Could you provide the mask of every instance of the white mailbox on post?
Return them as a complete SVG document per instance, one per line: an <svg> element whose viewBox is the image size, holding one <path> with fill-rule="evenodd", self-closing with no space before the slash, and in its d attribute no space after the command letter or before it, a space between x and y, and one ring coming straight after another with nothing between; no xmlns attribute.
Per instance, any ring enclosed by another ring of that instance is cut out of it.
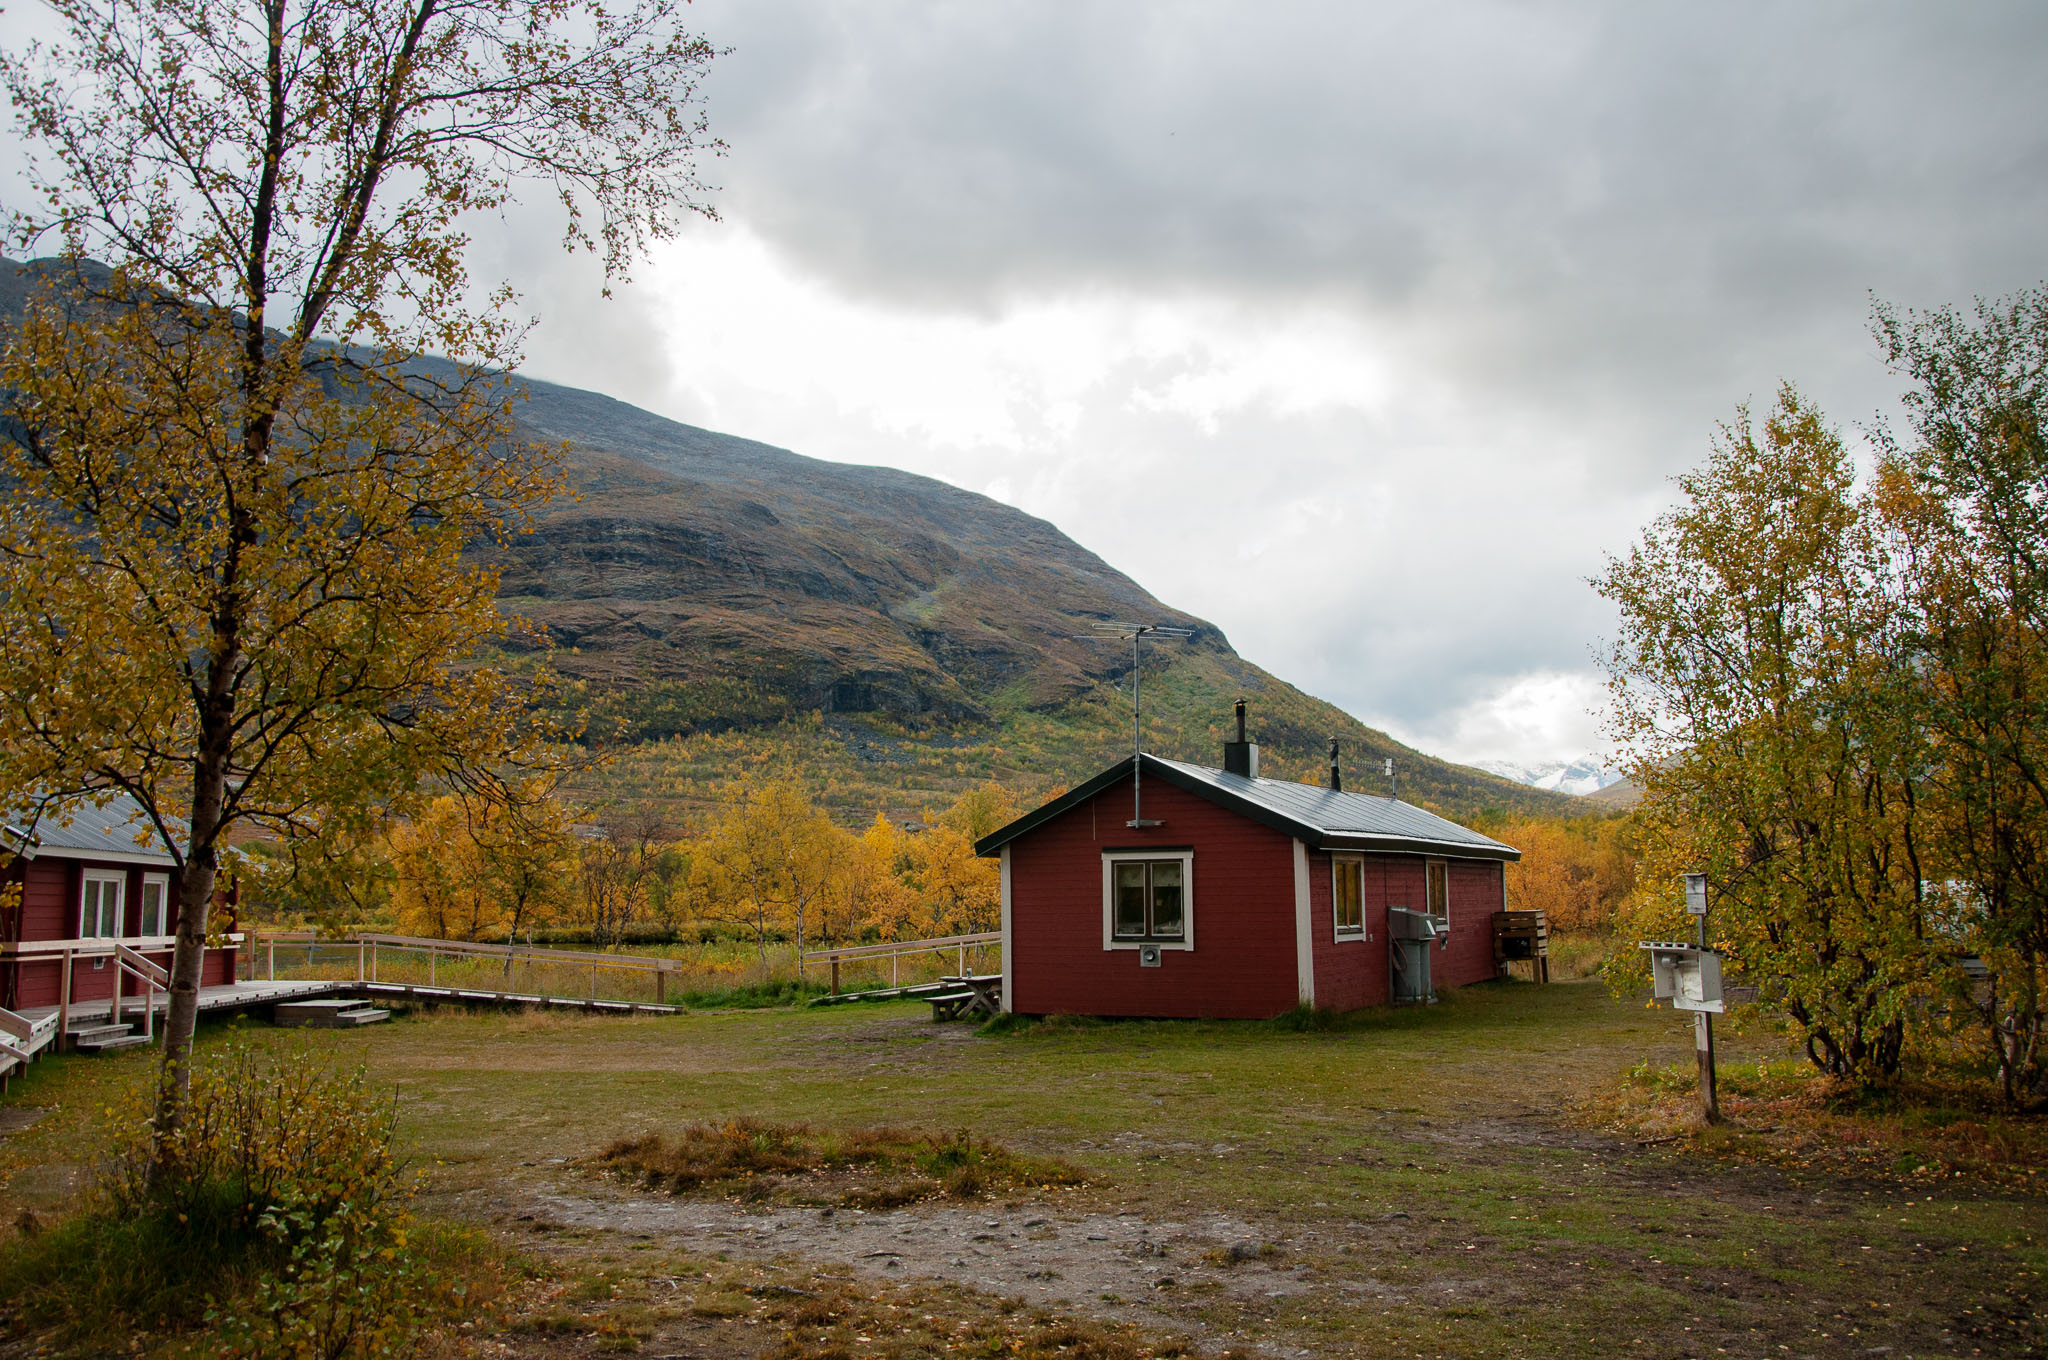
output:
<svg viewBox="0 0 2048 1360"><path fill-rule="evenodd" d="M1674 942L1643 942L1640 947L1650 952L1653 980L1653 995L1658 999L1669 1000L1675 1009L1721 1013L1725 1010L1720 957L1715 951L1700 946Z"/></svg>

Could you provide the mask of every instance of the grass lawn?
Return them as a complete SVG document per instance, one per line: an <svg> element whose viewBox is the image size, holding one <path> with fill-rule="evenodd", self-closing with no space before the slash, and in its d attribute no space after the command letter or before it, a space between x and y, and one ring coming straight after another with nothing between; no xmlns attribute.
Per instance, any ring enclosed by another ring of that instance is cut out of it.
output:
<svg viewBox="0 0 2048 1360"><path fill-rule="evenodd" d="M948 1327L994 1354L1055 1314L1222 1350L1329 1355L2025 1355L2048 1349L2042 1285L2048 1202L2025 1176L1897 1174L1865 1163L1763 1164L1685 1139L1623 1138L1590 1122L1622 1073L1690 1060L1690 1024L1667 1011L1614 1002L1597 983L1471 987L1428 1009L1362 1012L1323 1030L1226 1023L1043 1024L996 1036L930 1022L917 1004L703 1014L644 1019L422 1011L364 1031L311 1035L244 1026L253 1042L343 1054L400 1092L403 1144L429 1175L425 1208L489 1223L546 1267L527 1319L496 1339L521 1355L642 1348L651 1354L938 1354ZM841 1129L887 1125L981 1138L1082 1168L1090 1184L858 1215L770 1194L705 1202L627 1186L578 1164L616 1140L740 1117ZM73 1190L111 1090L148 1077L148 1054L40 1063L0 1107L1 1209L54 1209ZM1724 1065L1784 1058L1782 1042L1766 1034L1725 1044ZM860 1295L837 1314L817 1302L822 1288Z"/></svg>

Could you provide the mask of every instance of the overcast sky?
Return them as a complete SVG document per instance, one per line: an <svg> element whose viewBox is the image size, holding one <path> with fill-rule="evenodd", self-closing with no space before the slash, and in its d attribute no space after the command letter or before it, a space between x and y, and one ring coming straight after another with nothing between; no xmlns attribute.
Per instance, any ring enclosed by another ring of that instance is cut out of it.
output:
<svg viewBox="0 0 2048 1360"><path fill-rule="evenodd" d="M690 12L725 55L707 81L711 119L731 154L711 168L723 221L693 226L606 302L588 262L564 257L541 216L479 226L478 273L512 278L535 316L528 371L826 459L892 464L983 492L1048 519L1176 606L1214 620L1252 661L1425 749L1462 760L1567 758L1598 749L1596 651L1609 617L1584 582L1670 498L1669 477L1702 457L1713 423L1793 378L1844 427L1870 420L1892 392L1866 328L1871 296L1918 307L2007 292L2048 278L2048 6L2026 4L1789 4L910 3L701 0Z"/></svg>

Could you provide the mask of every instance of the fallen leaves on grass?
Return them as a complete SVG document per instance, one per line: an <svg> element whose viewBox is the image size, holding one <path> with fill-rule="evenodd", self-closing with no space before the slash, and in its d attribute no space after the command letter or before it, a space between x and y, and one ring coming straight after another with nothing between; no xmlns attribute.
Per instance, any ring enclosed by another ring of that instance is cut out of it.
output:
<svg viewBox="0 0 2048 1360"><path fill-rule="evenodd" d="M527 1315L509 1320L496 1335L519 1355L557 1352L521 1343L572 1334L606 1347L607 1338L642 1346L688 1344L692 1353L760 1354L770 1360L910 1360L948 1354L1027 1360L1198 1360L1202 1353L1184 1339L1159 1336L1129 1324L1104 1323L1039 1309L952 1283L869 1284L789 1265L681 1259L665 1264L664 1273L616 1278L604 1303L570 1313L562 1307L571 1291L559 1286L529 1298ZM1222 1360L1244 1360L1242 1352L1230 1351Z"/></svg>
<svg viewBox="0 0 2048 1360"><path fill-rule="evenodd" d="M837 1203L851 1207L884 1208L938 1197L975 1198L990 1192L1084 1184L1087 1175L1067 1162L1020 1154L966 1131L939 1134L889 1127L848 1130L740 1119L719 1124L695 1123L668 1137L659 1133L615 1141L590 1161L615 1176L672 1193L705 1192L758 1200L781 1198L806 1203Z"/></svg>
<svg viewBox="0 0 2048 1360"><path fill-rule="evenodd" d="M1907 1083L1878 1092L1859 1092L1830 1081L1803 1062L1726 1064L1716 1075L1722 1124L1706 1125L1700 1111L1696 1068L1691 1062L1659 1067L1643 1062L1577 1108L1582 1119L1648 1147L1683 1142L1689 1152L1705 1152L1791 1170L1810 1169L1921 1184L1960 1178L2020 1188L2048 1189L2048 1119L2001 1112L1962 1092Z"/></svg>

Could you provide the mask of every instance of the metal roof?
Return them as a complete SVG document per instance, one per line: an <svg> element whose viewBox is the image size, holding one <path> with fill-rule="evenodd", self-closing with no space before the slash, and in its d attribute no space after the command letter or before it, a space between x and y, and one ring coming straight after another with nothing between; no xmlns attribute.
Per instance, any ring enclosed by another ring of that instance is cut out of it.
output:
<svg viewBox="0 0 2048 1360"><path fill-rule="evenodd" d="M1142 757L1144 778L1158 779L1232 809L1318 848L1415 852L1503 860L1520 859L1516 849L1415 806L1396 799L1270 779L1253 778L1146 754ZM1064 795L977 842L977 854L990 855L1006 844L1129 777L1133 761L1124 759Z"/></svg>
<svg viewBox="0 0 2048 1360"><path fill-rule="evenodd" d="M86 801L47 808L26 829L31 837L25 851L32 857L46 852L74 858L95 853L156 861L169 865L175 862L168 845L147 819L138 803L130 795L116 794L102 807Z"/></svg>

